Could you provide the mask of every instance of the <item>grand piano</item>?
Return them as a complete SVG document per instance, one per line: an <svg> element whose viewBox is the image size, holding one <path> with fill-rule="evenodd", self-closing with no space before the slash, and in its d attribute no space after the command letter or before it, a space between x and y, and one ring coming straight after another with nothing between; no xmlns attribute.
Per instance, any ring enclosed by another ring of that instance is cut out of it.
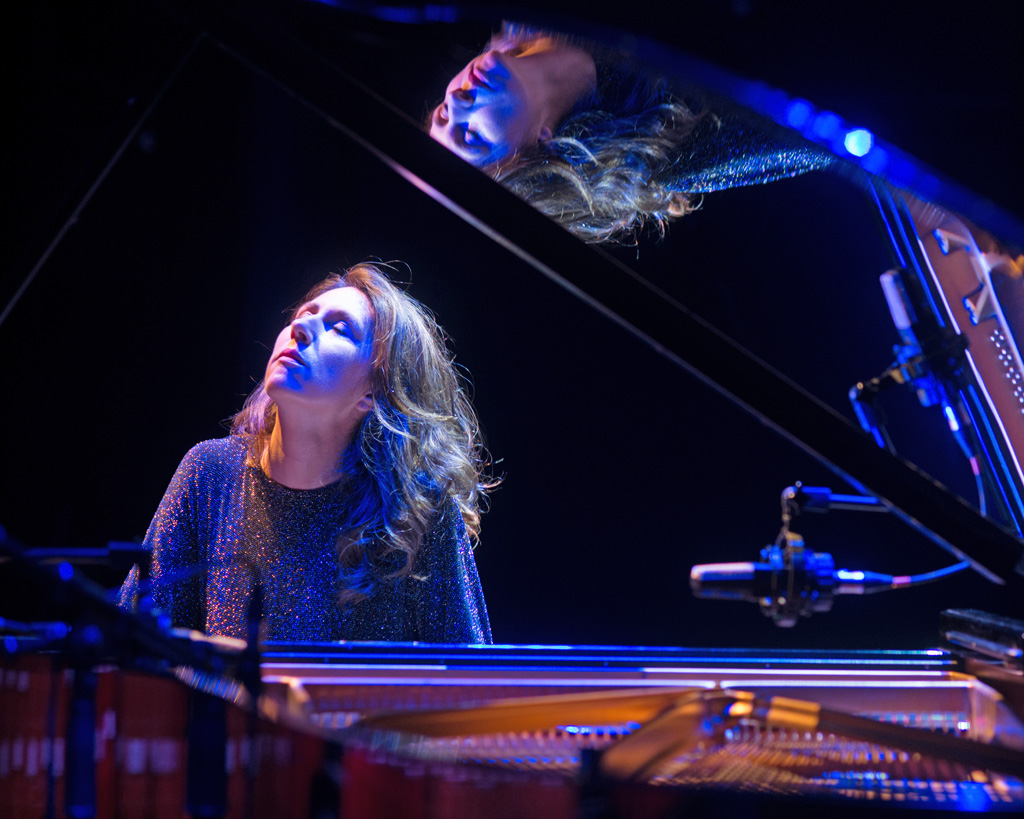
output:
<svg viewBox="0 0 1024 819"><path fill-rule="evenodd" d="M844 172L712 197L663 242L599 251L583 246L431 142L382 95L415 119L425 76L465 57L491 23L457 7L404 6L406 23L305 2L253 8L186 3L102 10L94 20L22 12L50 44L58 33L82 63L52 87L65 104L95 75L100 93L92 109L55 130L36 93L24 108L50 127L26 153L24 233L38 236L5 275L4 349L30 338L32 359L17 372L33 411L3 435L8 459L0 522L37 555L71 545L84 560L98 544L140 535L178 458L192 442L219 434L200 420L229 414L264 355L249 339L271 337L253 316L301 291L312 271L382 252L410 260L414 293L437 310L472 373L491 447L509 465L477 555L501 646L263 645L258 653L127 625L104 608L82 571L113 586L118 570L47 568L30 584L6 564L0 795L15 815L309 815L310 805L331 815L619 815L928 808L1021 811L1020 478L1013 418L991 372L1013 383L1013 265L1024 240L1012 197L984 167L976 195L962 156L950 161L963 186L876 137L892 162L842 155ZM697 44L637 20L636 50L767 128L785 128L794 103L855 117L829 89L772 73L748 82L752 56L718 69L740 46L752 50L766 11L694 17L690 29L710 32ZM749 562L778 529L778 491L799 480L874 499L887 515L793 519L813 552L896 578L955 562L970 568L931 586L838 599L858 583L798 574L791 551L760 558L777 585L699 601L687 589L692 564ZM33 367L67 351L67 338L37 331L55 304L95 330L86 349L108 344L108 318L120 317L116 366ZM789 630L730 598L747 596L772 616L786 581L803 601ZM885 373L918 389L886 391L877 404L848 405L847 390ZM81 584L58 618L32 598L57 596L47 581ZM1012 172L998 127L974 156ZM48 184L68 194L46 221L30 184ZM78 44L74 27L121 59L116 72ZM74 641L97 622L120 624L94 645ZM973 340L998 303L1001 338ZM993 611L999 623L969 613L940 622L944 608ZM72 470L74 486L54 484L54 466ZM969 422L970 434L952 435L949 416ZM26 71L42 72L43 58L25 52ZM91 118L117 123L104 142ZM71 424L66 396L75 396L83 416ZM78 133L64 160L58 134ZM609 37L608 29L586 22L584 36ZM795 32L800 15L773 7ZM222 361L239 359L231 382ZM734 28L733 45L712 32Z"/></svg>

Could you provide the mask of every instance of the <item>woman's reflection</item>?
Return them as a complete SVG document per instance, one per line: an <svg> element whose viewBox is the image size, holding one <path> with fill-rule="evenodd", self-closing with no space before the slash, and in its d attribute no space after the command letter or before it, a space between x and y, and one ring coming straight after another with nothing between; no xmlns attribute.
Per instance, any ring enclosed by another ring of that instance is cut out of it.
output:
<svg viewBox="0 0 1024 819"><path fill-rule="evenodd" d="M802 145L782 143L742 124L704 111L697 113L658 80L612 50L507 23L482 52L449 82L443 101L431 113L429 126L432 137L583 239L591 243L632 240L646 224L663 234L667 223L694 208L700 194L792 176L830 164L832 156Z"/></svg>
<svg viewBox="0 0 1024 819"><path fill-rule="evenodd" d="M517 44L492 40L485 51L470 62L448 84L444 100L433 112L430 124L430 135L470 163L482 167L502 161L527 145L551 140L555 132L580 100L596 93L597 81L595 60L587 51L546 35Z"/></svg>

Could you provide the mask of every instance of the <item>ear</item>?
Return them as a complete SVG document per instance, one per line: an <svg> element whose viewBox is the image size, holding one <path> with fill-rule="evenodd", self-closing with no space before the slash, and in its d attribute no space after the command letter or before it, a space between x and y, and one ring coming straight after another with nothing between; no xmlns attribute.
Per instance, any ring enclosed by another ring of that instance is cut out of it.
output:
<svg viewBox="0 0 1024 819"><path fill-rule="evenodd" d="M553 129L547 125L541 126L538 136L538 141L545 142L551 139L553 135Z"/></svg>
<svg viewBox="0 0 1024 819"><path fill-rule="evenodd" d="M374 407L374 400L371 392L368 392L362 396L357 403L356 407L358 411L365 413L369 412Z"/></svg>

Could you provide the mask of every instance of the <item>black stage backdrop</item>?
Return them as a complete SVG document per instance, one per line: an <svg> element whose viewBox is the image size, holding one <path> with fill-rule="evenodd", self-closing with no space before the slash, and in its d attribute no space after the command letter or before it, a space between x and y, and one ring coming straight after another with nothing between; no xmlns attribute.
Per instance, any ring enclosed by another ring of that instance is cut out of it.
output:
<svg viewBox="0 0 1024 819"><path fill-rule="evenodd" d="M402 260L397 275L439 315L459 361L472 375L475 399L503 486L493 496L477 557L498 642L724 646L912 648L935 645L939 609L963 605L1014 614L1012 595L971 573L904 592L837 600L833 610L782 631L747 604L699 601L688 590L692 564L753 559L779 530L779 492L796 481L848 491L829 471L443 209L269 83L208 44L197 48L0 328L5 422L1 428L0 525L29 546L84 547L140 538L180 457L197 441L226 434L223 424L259 379L284 309L327 272L367 259ZM1007 132L1020 104L1020 52L997 42L1020 22L1014 3L993 5L961 28L957 18L869 16L862 3L846 27L817 23L808 4L747 2L693 10L698 30L660 26L657 14L631 23L747 76L759 76L862 124L1020 214L1020 167ZM820 174L706 197L701 210L672 227L667 239L610 251L846 415L849 385L882 372L897 340L876 278L891 265L865 200L843 179ZM20 3L5 11L14 58L9 75L14 120L4 157L9 238L3 249L4 297L13 294L56 224L52 217L101 165L119 121L132 119L129 97L158 83L188 44L188 29L156 6L108 0L97 3ZM319 4L294 3L316 45L417 119L438 99L445 80L484 41L487 26L409 26L356 18ZM954 561L891 517L836 512L797 520L810 548L834 554L838 566L901 574L929 571ZM884 399L899 450L969 498L971 477L936 410L924 411L908 393ZM951 25L962 41L942 40Z"/></svg>

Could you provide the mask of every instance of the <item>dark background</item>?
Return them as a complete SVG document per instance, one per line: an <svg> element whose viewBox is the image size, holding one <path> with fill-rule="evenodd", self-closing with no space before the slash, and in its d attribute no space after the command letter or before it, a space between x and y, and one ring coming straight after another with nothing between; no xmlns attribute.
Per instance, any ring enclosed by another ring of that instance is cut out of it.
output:
<svg viewBox="0 0 1024 819"><path fill-rule="evenodd" d="M692 564L753 559L779 530L779 492L794 481L848 489L826 469L459 220L279 90L207 42L181 62L194 36L190 23L156 3L108 1L17 3L8 11L10 127L3 156L9 238L2 247L4 302L14 296L70 210L104 169L137 112L178 66L176 75L0 327L5 421L1 428L0 525L29 546L82 547L141 537L177 462L194 442L226 434L223 425L258 379L286 308L326 272L371 258L404 261L397 274L440 317L459 362L472 374L476 403L503 485L493 496L477 557L498 642L905 648L936 645L939 610L964 605L1020 615L1018 596L969 573L923 588L837 601L833 609L786 631L776 628L751 605L695 600L687 587ZM862 3L841 23L820 19L819 4L738 2L630 15L634 30L837 111L1019 215L1023 209L1015 117L1022 103L1019 11L1014 3L982 4L968 15L927 5L927 14ZM662 240L608 250L846 415L848 386L885 369L897 340L876 278L892 264L862 193L837 175L819 175L711 195ZM445 82L487 40L488 22L403 24L353 15L320 3L275 3L308 42L417 120L438 100ZM839 566L908 575L941 567L953 560L892 517L837 512L796 522L811 548L833 554ZM920 408L911 394L893 394L884 401L899 450L969 499L973 483L937 412Z"/></svg>

